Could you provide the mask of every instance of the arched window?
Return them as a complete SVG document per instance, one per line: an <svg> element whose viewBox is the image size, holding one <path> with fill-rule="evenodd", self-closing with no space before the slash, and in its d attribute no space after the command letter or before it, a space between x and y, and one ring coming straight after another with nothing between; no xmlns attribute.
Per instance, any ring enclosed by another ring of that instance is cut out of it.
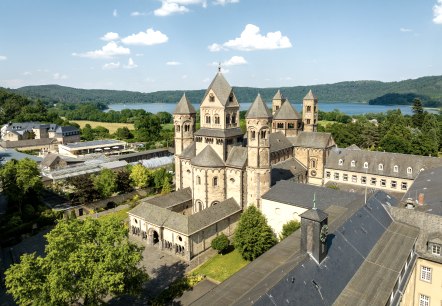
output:
<svg viewBox="0 0 442 306"><path fill-rule="evenodd" d="M368 168L368 162L364 162L364 163L363 167L366 168Z"/></svg>
<svg viewBox="0 0 442 306"><path fill-rule="evenodd" d="M232 114L231 121L232 124L236 124L236 115L234 114Z"/></svg>
<svg viewBox="0 0 442 306"><path fill-rule="evenodd" d="M215 100L215 98L213 94L211 93L209 96L209 102L214 102Z"/></svg>
<svg viewBox="0 0 442 306"><path fill-rule="evenodd" d="M277 124L277 128L284 128L284 123L282 123L278 122Z"/></svg>
<svg viewBox="0 0 442 306"><path fill-rule="evenodd" d="M206 124L210 124L211 123L211 119L210 115L206 115L205 117L206 121Z"/></svg>
<svg viewBox="0 0 442 306"><path fill-rule="evenodd" d="M227 125L230 124L230 114L227 114L226 117L226 123Z"/></svg>
<svg viewBox="0 0 442 306"><path fill-rule="evenodd" d="M341 159L339 159L339 165L342 166L343 164L343 160Z"/></svg>
<svg viewBox="0 0 442 306"><path fill-rule="evenodd" d="M261 130L260 135L261 139L266 139L266 130Z"/></svg>
<svg viewBox="0 0 442 306"><path fill-rule="evenodd" d="M311 106L307 106L307 112L311 112Z"/></svg>
<svg viewBox="0 0 442 306"><path fill-rule="evenodd" d="M196 184L199 185L201 184L201 180L200 176L197 176L196 179Z"/></svg>
<svg viewBox="0 0 442 306"><path fill-rule="evenodd" d="M378 170L382 171L383 169L383 164L379 164L378 166Z"/></svg>
<svg viewBox="0 0 442 306"><path fill-rule="evenodd" d="M311 168L316 168L316 160L312 159L311 162Z"/></svg>
<svg viewBox="0 0 442 306"><path fill-rule="evenodd" d="M412 174L412 169L413 168L409 167L407 169L407 174Z"/></svg>
<svg viewBox="0 0 442 306"><path fill-rule="evenodd" d="M252 130L251 133L251 139L254 140L256 138L255 131Z"/></svg>
<svg viewBox="0 0 442 306"><path fill-rule="evenodd" d="M398 172L398 166L396 165L394 165L394 169L393 170L394 172Z"/></svg>
<svg viewBox="0 0 442 306"><path fill-rule="evenodd" d="M219 178L215 177L213 179L213 186L218 186L218 179Z"/></svg>
<svg viewBox="0 0 442 306"><path fill-rule="evenodd" d="M176 132L180 132L180 126L178 125L176 125Z"/></svg>
<svg viewBox="0 0 442 306"><path fill-rule="evenodd" d="M215 124L220 124L220 118L217 113L215 116Z"/></svg>
<svg viewBox="0 0 442 306"><path fill-rule="evenodd" d="M233 102L233 94L230 94L229 98L229 102Z"/></svg>
<svg viewBox="0 0 442 306"><path fill-rule="evenodd" d="M185 124L184 127L184 132L189 132L190 130L190 124Z"/></svg>
<svg viewBox="0 0 442 306"><path fill-rule="evenodd" d="M355 167L355 162L353 159L351 162L351 167Z"/></svg>

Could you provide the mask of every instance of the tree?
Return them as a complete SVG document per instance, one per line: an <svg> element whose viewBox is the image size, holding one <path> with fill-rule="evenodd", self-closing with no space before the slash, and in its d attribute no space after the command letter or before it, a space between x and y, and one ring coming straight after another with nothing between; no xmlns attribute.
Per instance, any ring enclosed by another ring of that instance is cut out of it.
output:
<svg viewBox="0 0 442 306"><path fill-rule="evenodd" d="M133 188L131 184L130 173L128 169L126 167L125 169L118 171L117 174L116 178L117 190L120 193L125 193L133 191Z"/></svg>
<svg viewBox="0 0 442 306"><path fill-rule="evenodd" d="M296 220L290 220L292 221L288 221L287 223L283 225L281 234L280 235L280 240L282 240L286 238L294 232L300 228L300 222Z"/></svg>
<svg viewBox="0 0 442 306"><path fill-rule="evenodd" d="M234 235L234 245L245 260L253 260L265 252L277 243L276 238L272 230L268 225L266 219L256 207L251 206L245 210L241 216L239 223Z"/></svg>
<svg viewBox="0 0 442 306"><path fill-rule="evenodd" d="M109 169L102 169L99 174L93 177L93 183L95 188L101 196L101 197L106 198L111 196L117 189L117 183L116 179L117 177L116 173Z"/></svg>
<svg viewBox="0 0 442 306"><path fill-rule="evenodd" d="M166 194L171 192L172 190L171 191L171 186L170 181L168 176L165 176L164 179L162 188L161 193L162 194Z"/></svg>
<svg viewBox="0 0 442 306"><path fill-rule="evenodd" d="M130 130L126 127L121 127L123 128L118 128L114 134L117 139L123 140L128 139L132 139L133 137L133 135Z"/></svg>
<svg viewBox="0 0 442 306"><path fill-rule="evenodd" d="M86 175L77 176L66 179L67 184L72 185L75 190L72 194L71 200L75 203L80 203L82 204L91 202L100 197L97 191L94 186L91 176L86 174Z"/></svg>
<svg viewBox="0 0 442 306"><path fill-rule="evenodd" d="M142 188L144 188L148 186L150 181L151 175L151 171L142 165L140 164L136 164L138 165L133 166L131 170L130 177L135 187Z"/></svg>
<svg viewBox="0 0 442 306"><path fill-rule="evenodd" d="M21 262L13 265L5 272L5 282L7 290L20 305L70 305L83 302L83 305L98 305L103 303L103 299L109 295L133 294L139 291L147 276L144 269L138 267L142 257L142 248L129 242L127 238L127 230L122 223L115 218L99 220L89 218L83 221L76 219L60 221L53 230L46 235L47 243L44 257L38 257L33 254L26 254L21 257Z"/></svg>
<svg viewBox="0 0 442 306"><path fill-rule="evenodd" d="M28 199L33 199L35 204L35 198L40 192L42 188L42 184L39 170L36 162L27 158L26 158L19 161L13 160L8 161L0 170L0 178L3 190L8 199L8 201L17 205L20 213L21 213L23 203Z"/></svg>
<svg viewBox="0 0 442 306"><path fill-rule="evenodd" d="M412 111L413 112L412 119L414 127L419 128L421 128L422 127L425 115L422 103L420 99L418 98L416 98L413 100Z"/></svg>
<svg viewBox="0 0 442 306"><path fill-rule="evenodd" d="M227 236L223 233L222 233L213 239L211 243L211 247L215 250L216 250L220 253L223 253L229 246L230 242Z"/></svg>

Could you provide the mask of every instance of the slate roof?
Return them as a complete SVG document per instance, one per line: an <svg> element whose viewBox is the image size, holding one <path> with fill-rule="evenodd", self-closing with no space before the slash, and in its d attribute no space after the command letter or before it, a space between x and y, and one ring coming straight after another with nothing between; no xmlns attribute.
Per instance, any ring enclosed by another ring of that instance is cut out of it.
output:
<svg viewBox="0 0 442 306"><path fill-rule="evenodd" d="M332 169L372 174L408 179L414 179L419 173L420 169L431 169L442 165L442 158L421 156L407 154L393 153L363 150L343 149L336 148L331 150L326 162L325 168ZM412 174L407 173L407 168L412 167ZM394 172L394 166L398 165L398 172ZM383 170L379 170L379 164L383 164ZM368 168L363 167L365 162L368 162ZM351 161L355 161L355 167L351 166ZM339 165L339 160L342 159L342 165Z"/></svg>
<svg viewBox="0 0 442 306"><path fill-rule="evenodd" d="M275 132L277 133L270 133L269 137L270 147L270 153L271 153L294 147L293 146L293 144L289 141L287 137L280 132Z"/></svg>
<svg viewBox="0 0 442 306"><path fill-rule="evenodd" d="M284 100L284 98L281 93L279 89L278 89L272 100Z"/></svg>
<svg viewBox="0 0 442 306"><path fill-rule="evenodd" d="M417 201L416 197L421 193L425 194L424 195L424 206L417 205L414 209L421 211L431 214L442 216L442 201L441 203L442 195L442 166L436 168L425 170L419 173L419 175L417 176L407 192L403 197L403 200L410 198Z"/></svg>
<svg viewBox="0 0 442 306"><path fill-rule="evenodd" d="M49 145L57 142L55 139L51 138L42 138L40 139L32 139L13 141L1 141L0 144L3 148L18 148L25 147L40 146Z"/></svg>
<svg viewBox="0 0 442 306"><path fill-rule="evenodd" d="M186 159L190 159L196 156L196 144L197 143L193 142L185 149L184 149L180 156L182 158Z"/></svg>
<svg viewBox="0 0 442 306"><path fill-rule="evenodd" d="M166 208L172 207L185 202L193 200L192 199L192 192L190 188L191 187L187 187L168 194L152 198L145 200L141 200L141 203L148 203L159 207Z"/></svg>
<svg viewBox="0 0 442 306"><path fill-rule="evenodd" d="M4 164L10 160L14 159L16 160L20 160L26 158L28 158L37 162L38 163L44 160L40 157L19 152L13 149L4 149L0 148L0 164Z"/></svg>
<svg viewBox="0 0 442 306"><path fill-rule="evenodd" d="M58 126L55 131L57 134L61 134L71 132L79 132L79 129L73 126Z"/></svg>
<svg viewBox="0 0 442 306"><path fill-rule="evenodd" d="M205 167L223 167L225 166L224 162L215 151L212 147L211 145L206 145L206 147L197 155L193 158L191 160L191 164L196 166Z"/></svg>
<svg viewBox="0 0 442 306"><path fill-rule="evenodd" d="M207 136L221 138L228 138L237 136L241 136L244 134L243 133L240 128L217 129L208 128L201 128L193 134L196 136Z"/></svg>
<svg viewBox="0 0 442 306"><path fill-rule="evenodd" d="M263 100L260 94L258 94L255 100L250 107L245 116L245 118L249 119L252 118L271 118L272 114Z"/></svg>
<svg viewBox="0 0 442 306"><path fill-rule="evenodd" d="M275 120L296 120L301 119L301 118L300 114L296 111L288 100L282 104L282 105L276 112L273 118Z"/></svg>
<svg viewBox="0 0 442 306"><path fill-rule="evenodd" d="M210 90L214 90L213 91L220 101L223 106L227 104L229 96L232 91L232 87L230 85L226 80L221 72L218 72L206 91L203 100L206 98L210 91Z"/></svg>
<svg viewBox="0 0 442 306"><path fill-rule="evenodd" d="M313 100L318 98L313 94L313 93L311 89L310 89L306 96L305 95L304 100Z"/></svg>
<svg viewBox="0 0 442 306"><path fill-rule="evenodd" d="M292 178L298 174L306 174L306 168L293 157L286 160L280 162L276 164L272 165L271 172L271 186L275 185L279 181L284 180L288 180Z"/></svg>
<svg viewBox="0 0 442 306"><path fill-rule="evenodd" d="M229 152L228 157L226 161L226 166L238 168L244 168L246 164L248 155L248 151L246 147L233 146Z"/></svg>
<svg viewBox="0 0 442 306"><path fill-rule="evenodd" d="M292 143L295 147L303 147L318 148L325 149L335 144L332 138L331 133L319 132L299 132L298 136L292 137L287 137Z"/></svg>
<svg viewBox="0 0 442 306"><path fill-rule="evenodd" d="M345 149L349 150L362 150L355 144L353 144L351 145Z"/></svg>
<svg viewBox="0 0 442 306"><path fill-rule="evenodd" d="M189 101L184 93L177 105L173 114L196 114L196 111L192 104Z"/></svg>
<svg viewBox="0 0 442 306"><path fill-rule="evenodd" d="M309 209L313 207L313 198L315 198L316 207L323 210L332 205L341 206L346 206L351 202L364 197L361 195L328 188L321 187L305 184L297 183L290 181L279 181L265 193L261 198L272 201L305 208Z"/></svg>
<svg viewBox="0 0 442 306"><path fill-rule="evenodd" d="M60 160L61 158L56 154L50 153L45 156L40 164L41 166L46 167L50 167Z"/></svg>
<svg viewBox="0 0 442 306"><path fill-rule="evenodd" d="M205 209L199 213L188 216L170 210L166 208L150 204L149 201L143 202L128 212L130 214L142 218L148 222L158 226L167 228L185 235L189 236L215 223L241 211L241 208L232 197L218 204ZM165 196L158 197L159 201Z"/></svg>

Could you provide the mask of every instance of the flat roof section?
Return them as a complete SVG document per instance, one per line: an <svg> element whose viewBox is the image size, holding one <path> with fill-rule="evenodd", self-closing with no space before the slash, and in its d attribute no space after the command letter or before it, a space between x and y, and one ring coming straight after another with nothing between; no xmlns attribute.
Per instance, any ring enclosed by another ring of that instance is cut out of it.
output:
<svg viewBox="0 0 442 306"><path fill-rule="evenodd" d="M117 140L111 139L107 139L103 140L98 140L82 142L71 143L63 145L59 145L59 147L62 147L67 150L71 150L75 149L78 150L90 148L97 148L111 146L125 146L126 144L125 142Z"/></svg>

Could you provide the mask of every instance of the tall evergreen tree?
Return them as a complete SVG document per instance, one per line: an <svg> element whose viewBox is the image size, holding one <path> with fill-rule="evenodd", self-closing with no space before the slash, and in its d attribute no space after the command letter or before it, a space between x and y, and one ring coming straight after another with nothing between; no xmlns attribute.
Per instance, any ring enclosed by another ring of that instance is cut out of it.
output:
<svg viewBox="0 0 442 306"><path fill-rule="evenodd" d="M240 220L234 235L234 245L245 260L253 260L261 255L277 243L277 240L272 230L268 224L266 219L256 207L251 206L245 210L241 216Z"/></svg>
<svg viewBox="0 0 442 306"><path fill-rule="evenodd" d="M424 112L423 106L421 101L419 98L415 98L413 101L412 110L413 114L412 116L412 120L414 127L418 128L422 128L423 123L425 115Z"/></svg>

